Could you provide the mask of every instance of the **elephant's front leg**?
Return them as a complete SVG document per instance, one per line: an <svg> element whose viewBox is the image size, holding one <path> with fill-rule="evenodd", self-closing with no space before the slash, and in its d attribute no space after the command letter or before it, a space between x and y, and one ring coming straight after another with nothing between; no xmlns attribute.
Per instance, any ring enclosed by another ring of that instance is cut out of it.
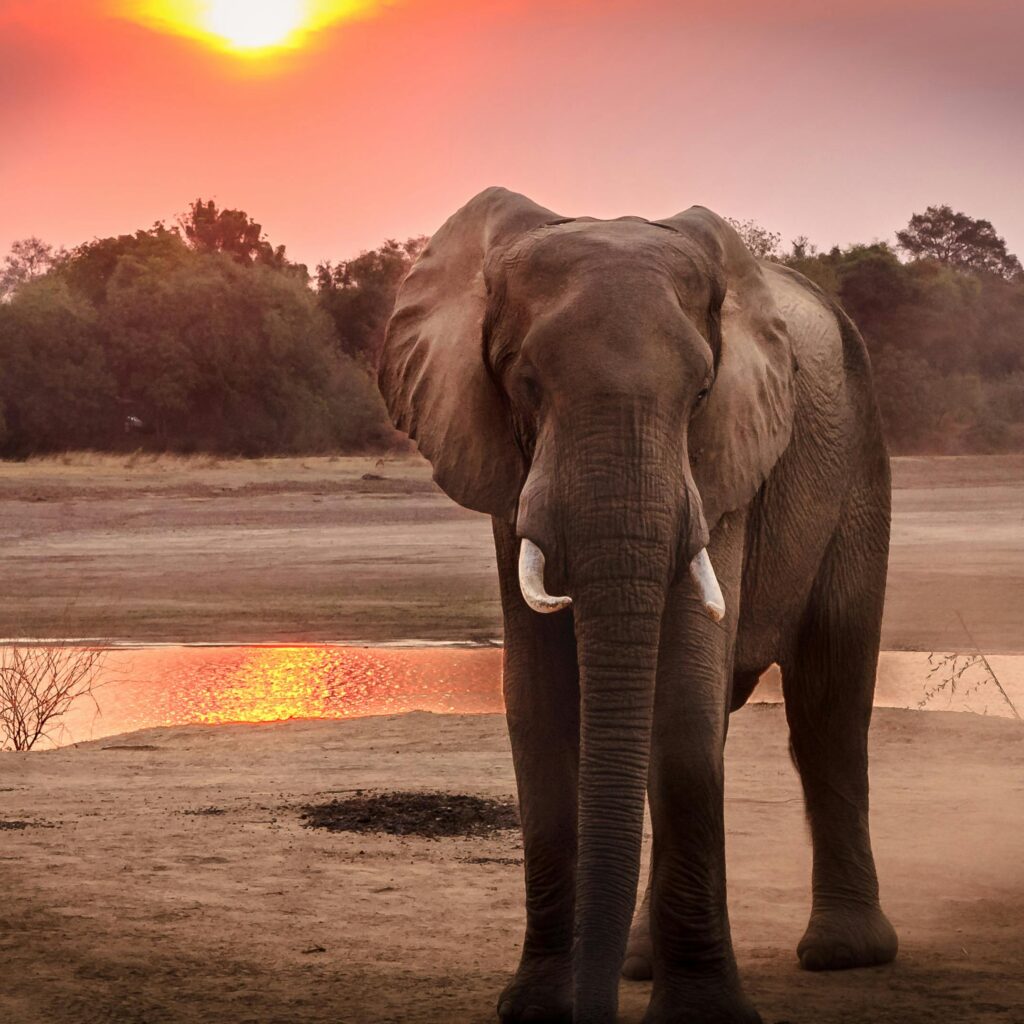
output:
<svg viewBox="0 0 1024 1024"><path fill-rule="evenodd" d="M572 953L576 859L577 779L579 748L579 694L576 649L571 611L542 616L526 607L519 589L517 572L518 542L510 529L495 520L494 529L505 625L503 677L506 710L518 790L524 844L527 924L521 959L515 976L498 999L498 1014L503 1022L572 1021Z"/></svg>
<svg viewBox="0 0 1024 1024"><path fill-rule="evenodd" d="M709 550L723 588L728 613L720 625L707 619L689 581L682 581L672 590L663 627L655 706L649 791L654 838L651 881L648 901L654 987L646 1024L754 1024L761 1019L742 991L731 942L726 895L723 761L732 674L732 658L738 610L743 534L742 515L720 524Z"/></svg>

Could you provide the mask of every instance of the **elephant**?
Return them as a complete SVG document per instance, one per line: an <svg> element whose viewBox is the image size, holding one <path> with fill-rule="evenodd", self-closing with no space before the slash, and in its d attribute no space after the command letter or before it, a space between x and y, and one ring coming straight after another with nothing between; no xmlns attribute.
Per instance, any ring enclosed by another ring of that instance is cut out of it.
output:
<svg viewBox="0 0 1024 1024"><path fill-rule="evenodd" d="M864 343L848 316L809 280L779 264L755 260L729 222L699 205L667 219L563 217L505 188L489 188L465 204L435 233L400 287L381 355L377 380L394 424L417 442L440 488L458 504L491 516L504 624L503 689L523 829L526 925L520 963L497 1003L501 1022L551 1021L602 1024L616 1020L620 976L653 980L645 1024L760 1021L742 986L732 945L726 894L723 755L729 714L744 705L765 669L780 665L791 754L801 779L813 847L812 910L797 952L803 969L822 970L884 964L896 956L897 935L881 908L868 822L868 733L880 636L890 528L889 464ZM650 879L636 907L646 805L653 831Z"/></svg>

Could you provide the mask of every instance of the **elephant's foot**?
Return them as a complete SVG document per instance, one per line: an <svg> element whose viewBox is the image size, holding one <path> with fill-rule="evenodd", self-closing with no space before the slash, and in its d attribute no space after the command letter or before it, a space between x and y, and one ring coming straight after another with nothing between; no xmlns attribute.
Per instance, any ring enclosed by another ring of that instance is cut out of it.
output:
<svg viewBox="0 0 1024 1024"><path fill-rule="evenodd" d="M642 1024L762 1024L762 1017L746 997L734 978L721 980L703 978L689 982L673 982L671 992L654 993L649 1007Z"/></svg>
<svg viewBox="0 0 1024 1024"><path fill-rule="evenodd" d="M627 949L621 973L628 980L643 981L652 979L652 965L653 949L648 914L641 912L633 923L628 942Z"/></svg>
<svg viewBox="0 0 1024 1024"><path fill-rule="evenodd" d="M572 991L572 964L570 956L524 957L514 977L498 999L497 1013L502 1024L571 1024L573 1014Z"/></svg>
<svg viewBox="0 0 1024 1024"><path fill-rule="evenodd" d="M806 931L797 948L797 953L802 968L810 971L837 970L873 966L891 962L897 954L898 939L894 929L880 908L861 904L850 904L813 911Z"/></svg>

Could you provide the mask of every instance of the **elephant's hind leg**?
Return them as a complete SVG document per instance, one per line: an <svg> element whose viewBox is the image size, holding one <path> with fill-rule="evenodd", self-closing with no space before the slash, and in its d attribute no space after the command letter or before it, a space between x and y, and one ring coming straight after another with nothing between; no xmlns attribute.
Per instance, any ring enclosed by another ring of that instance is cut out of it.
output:
<svg viewBox="0 0 1024 1024"><path fill-rule="evenodd" d="M812 909L809 924L797 950L801 965L810 971L879 965L895 958L898 944L896 934L880 907L878 881L868 832L868 735L876 673L888 543L888 522L877 494L854 491L824 560L793 646L782 665L785 706L790 729L792 755L801 777L813 844Z"/></svg>

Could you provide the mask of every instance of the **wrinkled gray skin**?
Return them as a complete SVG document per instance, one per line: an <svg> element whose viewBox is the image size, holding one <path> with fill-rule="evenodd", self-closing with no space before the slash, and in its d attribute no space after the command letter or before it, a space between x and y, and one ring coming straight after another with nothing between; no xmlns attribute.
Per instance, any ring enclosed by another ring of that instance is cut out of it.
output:
<svg viewBox="0 0 1024 1024"><path fill-rule="evenodd" d="M611 1022L616 1018L618 977L654 978L647 1022L754 1022L760 1019L741 988L730 939L724 867L723 752L729 713L744 704L761 673L776 660L782 668L792 753L802 779L814 848L813 910L797 952L803 967L817 971L882 963L894 958L898 941L881 908L868 830L867 742L885 582L890 512L888 464L863 343L850 321L801 276L773 264L757 264L725 221L699 206L665 221L566 219L504 189L487 189L438 231L401 289L385 346L379 382L396 424L416 438L442 488L458 502L492 515L505 623L504 690L520 800L526 857L527 925L520 966L497 1003L501 1021ZM547 556L546 590L572 597L572 608L547 616L530 610L521 596L515 561L522 537L533 540ZM728 608L721 624L706 615L685 568L706 543ZM645 896L630 928L636 902L645 793L653 820L653 865Z"/></svg>

